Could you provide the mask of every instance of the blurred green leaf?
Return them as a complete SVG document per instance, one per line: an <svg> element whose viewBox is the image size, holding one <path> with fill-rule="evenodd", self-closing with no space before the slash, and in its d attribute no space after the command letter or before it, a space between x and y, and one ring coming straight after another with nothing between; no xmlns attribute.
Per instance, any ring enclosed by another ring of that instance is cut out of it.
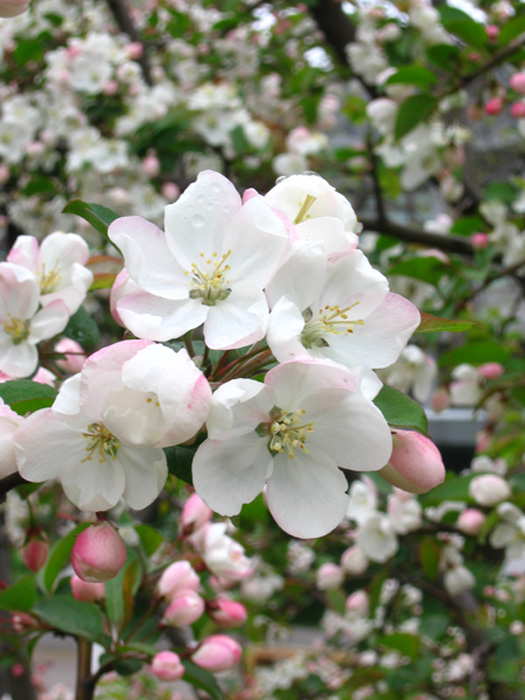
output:
<svg viewBox="0 0 525 700"><path fill-rule="evenodd" d="M89 526L88 522L78 525L70 532L55 543L50 550L46 563L44 567L38 575L44 587L48 592L52 591L53 587L58 575L66 565L70 564L71 553L73 546L78 535Z"/></svg>
<svg viewBox="0 0 525 700"><path fill-rule="evenodd" d="M428 429L427 419L423 408L415 401L400 391L391 387L385 385L381 390L374 400L374 404L380 409L388 423L393 427L413 429L426 434Z"/></svg>
<svg viewBox="0 0 525 700"><path fill-rule="evenodd" d="M164 539L160 532L150 525L146 524L140 524L135 526L135 530L139 537L142 546L147 557L149 557L157 550L164 540Z"/></svg>
<svg viewBox="0 0 525 700"><path fill-rule="evenodd" d="M183 659L181 663L185 666L184 681L196 688L203 690L214 700L224 700L224 695L214 675L198 666L187 659Z"/></svg>
<svg viewBox="0 0 525 700"><path fill-rule="evenodd" d="M397 69L395 73L389 77L385 84L387 85L400 84L409 84L414 85L424 90L428 90L437 80L436 76L430 69L417 65L410 66L405 66Z"/></svg>
<svg viewBox="0 0 525 700"><path fill-rule="evenodd" d="M446 5L441 5L438 9L441 19L442 24L447 31L455 35L461 39L467 44L477 48L482 48L486 46L487 40L487 36L485 26L475 21L465 12L457 8Z"/></svg>
<svg viewBox="0 0 525 700"><path fill-rule="evenodd" d="M97 344L100 339L100 333L98 325L94 318L89 314L83 306L80 306L78 310L71 316L63 334L79 343L82 347L91 347Z"/></svg>
<svg viewBox="0 0 525 700"><path fill-rule="evenodd" d="M418 333L423 333L447 331L454 332L461 332L470 330L474 324L473 322L465 321L460 321L437 317L426 313L421 313L421 321L419 327L413 332Z"/></svg>
<svg viewBox="0 0 525 700"><path fill-rule="evenodd" d="M401 103L397 114L394 132L395 137L398 141L410 132L430 115L436 108L438 103L438 99L428 94L417 94L409 97Z"/></svg>
<svg viewBox="0 0 525 700"><path fill-rule="evenodd" d="M20 611L26 612L30 611L35 603L37 596L37 592L34 574L27 574L19 579L11 586L0 592L0 609Z"/></svg>
<svg viewBox="0 0 525 700"><path fill-rule="evenodd" d="M438 286L443 277L447 272L447 265L437 258L433 256L427 257L415 257L404 261L393 266L388 272L388 276L397 275L402 275L423 281L433 285Z"/></svg>
<svg viewBox="0 0 525 700"><path fill-rule="evenodd" d="M101 641L104 633L104 622L102 614L98 606L93 603L82 602L70 597L62 595L56 595L51 598L41 600L33 607L32 612L44 621L61 632L86 638L93 641Z"/></svg>
<svg viewBox="0 0 525 700"><path fill-rule="evenodd" d="M525 14L519 15L521 16L514 17L505 23L501 28L498 37L499 46L505 46L521 34L525 32Z"/></svg>
<svg viewBox="0 0 525 700"><path fill-rule="evenodd" d="M427 48L425 53L429 62L441 69L450 72L455 72L460 59L461 53L457 46L450 44L437 44Z"/></svg>

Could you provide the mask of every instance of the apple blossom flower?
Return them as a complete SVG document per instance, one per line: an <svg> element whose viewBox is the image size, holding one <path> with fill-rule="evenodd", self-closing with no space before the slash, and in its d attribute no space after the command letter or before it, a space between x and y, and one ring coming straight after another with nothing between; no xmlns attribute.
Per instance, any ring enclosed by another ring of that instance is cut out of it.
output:
<svg viewBox="0 0 525 700"><path fill-rule="evenodd" d="M188 561L184 560L179 560L168 566L163 572L158 582L157 586L158 594L170 600L177 593L183 590L185 591L190 590L196 591L200 586L200 578Z"/></svg>
<svg viewBox="0 0 525 700"><path fill-rule="evenodd" d="M24 267L10 262L2 262L0 266L0 371L17 378L30 376L37 368L38 362L37 345L40 341L51 338L64 330L70 315L65 303L59 299L54 300L45 307L39 310L39 288L33 273Z"/></svg>
<svg viewBox="0 0 525 700"><path fill-rule="evenodd" d="M328 590L338 588L342 583L344 579L344 572L342 568L335 564L329 562L322 565L316 572L316 585L319 590Z"/></svg>
<svg viewBox="0 0 525 700"><path fill-rule="evenodd" d="M253 562L246 556L244 548L226 533L227 525L223 523L208 523L199 530L199 539L195 541L198 550L207 568L223 583L227 585L240 581L252 575L254 571Z"/></svg>
<svg viewBox="0 0 525 700"><path fill-rule="evenodd" d="M469 494L479 505L486 506L493 506L507 499L511 494L511 490L507 482L502 478L495 474L483 474L473 478L469 485Z"/></svg>
<svg viewBox="0 0 525 700"><path fill-rule="evenodd" d="M162 623L169 626L180 627L190 625L201 617L205 609L205 603L201 596L194 590L181 590L174 593L171 597L170 603L163 616Z"/></svg>
<svg viewBox="0 0 525 700"><path fill-rule="evenodd" d="M429 398L437 375L437 366L435 360L415 345L408 344L401 352L395 363L379 372L379 376L385 383L406 393L411 390L417 401L424 402Z"/></svg>
<svg viewBox="0 0 525 700"><path fill-rule="evenodd" d="M395 532L399 534L406 534L416 530L420 527L422 520L422 507L416 498L410 493L394 487L394 492L388 496L387 503L387 510L390 521Z"/></svg>
<svg viewBox="0 0 525 700"><path fill-rule="evenodd" d="M370 560L379 563L384 563L398 551L398 540L390 519L385 514L377 512L369 516L359 527L357 531L356 541L365 556Z"/></svg>
<svg viewBox="0 0 525 700"><path fill-rule="evenodd" d="M421 494L426 492L443 482L445 475L445 470L439 450L430 439L415 431L396 429L393 433L393 450L388 463L380 472L381 476L393 485L412 493Z"/></svg>
<svg viewBox="0 0 525 700"><path fill-rule="evenodd" d="M16 430L22 425L24 418L15 412L0 399L0 479L17 471L17 465L15 456L14 437Z"/></svg>
<svg viewBox="0 0 525 700"><path fill-rule="evenodd" d="M464 591L472 589L475 585L475 579L472 573L464 565L460 564L447 570L443 576L443 583L448 593L452 596L456 596L464 592Z"/></svg>
<svg viewBox="0 0 525 700"><path fill-rule="evenodd" d="M233 380L220 386L214 394L207 424L209 437L198 448L192 464L194 485L201 498L215 511L230 516L239 512L243 504L252 501L265 485L269 509L280 527L293 536L303 538L320 536L334 529L344 517L348 503L346 479L339 467L352 470L373 471L381 468L389 458L392 444L390 430L382 414L372 402L381 385L376 378L361 370L350 370L329 361L305 358L279 365L268 372L263 383L246 379Z"/></svg>
<svg viewBox="0 0 525 700"><path fill-rule="evenodd" d="M229 669L236 665L240 661L242 654L242 649L238 642L231 638L225 635L212 635L204 639L204 640L190 658L197 665L211 672L217 672Z"/></svg>
<svg viewBox="0 0 525 700"><path fill-rule="evenodd" d="M503 572L510 575L520 575L525 573L525 516L523 512L513 504L506 502L498 504L497 512L503 522L498 523L491 534L489 540L492 547L500 549L505 548L505 559L503 568Z"/></svg>
<svg viewBox="0 0 525 700"><path fill-rule="evenodd" d="M82 372L64 382L52 407L35 412L28 419L27 428L17 432L16 449L19 472L31 482L60 477L66 496L81 509L99 511L114 507L121 497L133 508L142 509L156 498L163 486L167 475L166 457L161 448L183 442L193 436L200 428L206 416L210 397L210 389L206 379L189 358L185 350L174 352L170 348L139 340L120 342L94 353L85 363Z"/></svg>
<svg viewBox="0 0 525 700"><path fill-rule="evenodd" d="M109 228L109 236L124 254L126 268L136 288L118 299L115 310L128 328L139 337L163 341L178 337L202 324L206 345L215 350L241 347L261 339L266 329L268 306L263 290L275 271L289 244L288 227L261 196L253 196L243 204L232 184L218 172L204 171L176 202L165 208L165 233L152 224L138 217L127 217L115 220Z"/></svg>
<svg viewBox="0 0 525 700"><path fill-rule="evenodd" d="M123 567L127 557L126 546L116 527L106 520L101 520L79 533L72 550L72 566L79 578L90 583L102 582L114 578Z"/></svg>
<svg viewBox="0 0 525 700"><path fill-rule="evenodd" d="M349 499L346 517L358 523L365 521L370 513L377 511L378 501L377 489L374 483L369 477L363 476L351 484L349 491Z"/></svg>
<svg viewBox="0 0 525 700"><path fill-rule="evenodd" d="M174 652L167 650L156 653L152 660L151 667L152 673L158 678L163 681L171 681L178 680L184 676L185 669L180 660L180 657Z"/></svg>
<svg viewBox="0 0 525 700"><path fill-rule="evenodd" d="M361 548L356 544L344 551L341 557L341 561L340 562L341 566L346 573L352 575L360 575L364 573L368 567L369 561Z"/></svg>
<svg viewBox="0 0 525 700"><path fill-rule="evenodd" d="M365 590L357 590L349 596L346 600L345 607L347 611L351 611L356 612L362 616L367 618L369 611L369 597Z"/></svg>

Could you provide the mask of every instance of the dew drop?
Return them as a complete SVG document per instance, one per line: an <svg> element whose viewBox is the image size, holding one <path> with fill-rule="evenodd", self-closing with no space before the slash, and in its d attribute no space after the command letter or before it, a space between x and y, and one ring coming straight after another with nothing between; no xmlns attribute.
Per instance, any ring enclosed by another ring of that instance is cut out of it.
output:
<svg viewBox="0 0 525 700"><path fill-rule="evenodd" d="M200 228L204 226L204 219L200 214L196 214L192 219L192 222L195 227Z"/></svg>

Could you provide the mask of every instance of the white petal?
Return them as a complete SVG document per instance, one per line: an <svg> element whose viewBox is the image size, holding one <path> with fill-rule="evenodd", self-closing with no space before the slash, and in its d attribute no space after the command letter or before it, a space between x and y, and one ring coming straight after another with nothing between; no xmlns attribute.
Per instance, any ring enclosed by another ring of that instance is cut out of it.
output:
<svg viewBox="0 0 525 700"><path fill-rule="evenodd" d="M274 355L279 362L283 362L303 355L308 352L301 343L301 334L305 325L305 321L300 310L293 301L286 297L282 297L276 304L272 310L269 317L266 336L268 344Z"/></svg>
<svg viewBox="0 0 525 700"><path fill-rule="evenodd" d="M37 369L38 363L38 353L35 346L26 342L15 345L11 342L11 338L8 336L0 337L0 370L11 377L18 378L28 377Z"/></svg>
<svg viewBox="0 0 525 700"><path fill-rule="evenodd" d="M97 452L89 462L78 458L74 460L75 455L71 455L61 471L61 478L62 486L67 497L81 510L96 511L109 509L116 505L122 496L125 484L125 477L121 462L108 456L100 460ZM84 446L87 440L82 438Z"/></svg>
<svg viewBox="0 0 525 700"><path fill-rule="evenodd" d="M165 484L168 472L166 458L163 450L154 448L146 448L140 449L121 446L118 451L117 456L125 472L126 483L122 497L132 509L140 510L152 503L159 494Z"/></svg>
<svg viewBox="0 0 525 700"><path fill-rule="evenodd" d="M246 346L262 339L265 333L268 316L268 308L265 296L261 290L251 284L237 284L225 301L218 301L215 306L209 307L209 313L204 325L204 334L206 343L210 349L232 349Z"/></svg>
<svg viewBox="0 0 525 700"><path fill-rule="evenodd" d="M31 321L31 327L29 339L36 344L42 340L51 338L64 330L70 318L70 313L65 303L62 300L58 299L51 302L43 308L35 315Z"/></svg>

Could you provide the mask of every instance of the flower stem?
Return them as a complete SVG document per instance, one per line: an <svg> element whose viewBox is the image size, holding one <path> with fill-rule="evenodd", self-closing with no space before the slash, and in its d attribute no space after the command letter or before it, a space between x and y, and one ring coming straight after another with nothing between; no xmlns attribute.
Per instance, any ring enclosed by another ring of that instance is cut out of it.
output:
<svg viewBox="0 0 525 700"><path fill-rule="evenodd" d="M78 651L77 658L77 675L75 700L93 700L95 685L91 676L91 666L92 644L90 641L79 637L77 640Z"/></svg>

